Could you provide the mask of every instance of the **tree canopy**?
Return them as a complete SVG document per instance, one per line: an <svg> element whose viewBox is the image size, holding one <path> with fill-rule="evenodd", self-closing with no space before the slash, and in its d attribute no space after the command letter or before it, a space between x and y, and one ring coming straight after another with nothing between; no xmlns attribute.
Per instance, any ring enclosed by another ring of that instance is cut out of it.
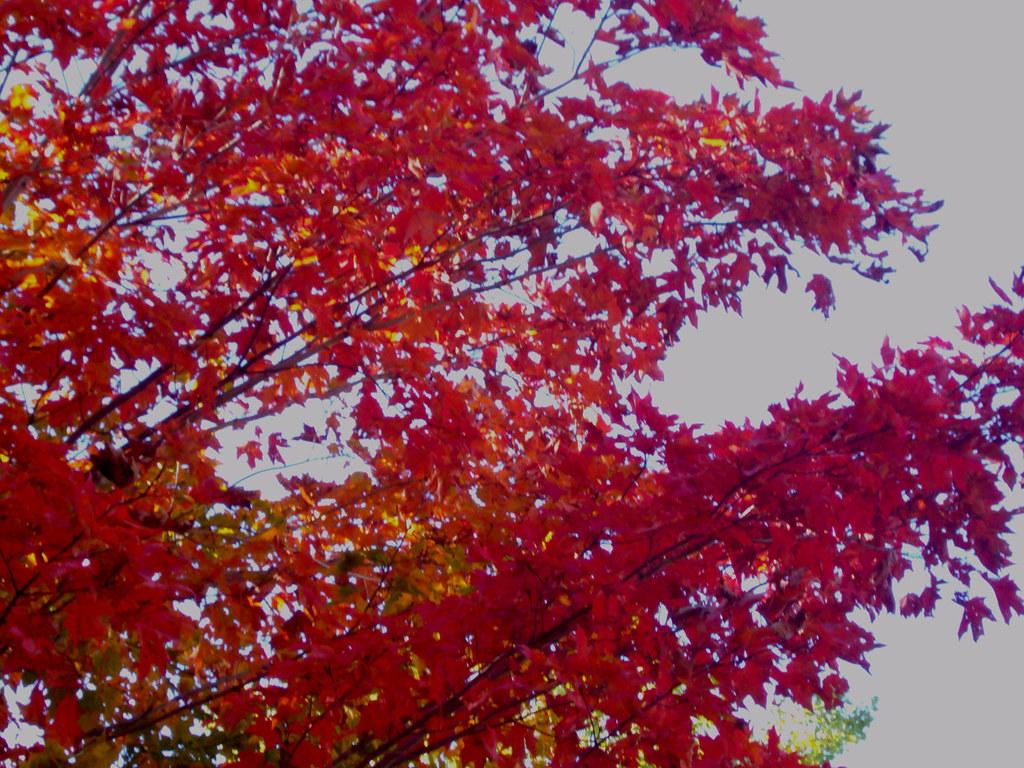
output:
<svg viewBox="0 0 1024 768"><path fill-rule="evenodd" d="M833 761L842 754L847 747L863 741L877 711L877 697L872 699L869 706L857 706L845 701L841 704L832 708L826 707L820 699L815 699L810 709L792 705L779 707L772 713L774 721L772 725L781 731L781 740L786 748L798 753L808 765L819 765L826 761Z"/></svg>
<svg viewBox="0 0 1024 768"><path fill-rule="evenodd" d="M702 429L663 412L644 393L671 344L708 311L738 311L747 285L799 286L826 315L835 301L827 273L841 267L881 281L894 248L923 256L936 204L900 185L880 163L883 131L855 93L791 100L758 21L725 0L446 2L403 0L5 0L0 18L0 687L23 704L0 711L0 724L35 736L2 747L10 764L372 766L408 765L799 766L775 734L759 741L743 717L746 702L840 703L847 687L839 662L862 663L875 642L857 612L931 613L947 582L975 639L996 606L1007 621L1024 606L1006 569L1009 505L1024 428L1024 280L996 288L998 304L961 315L961 338L898 351L885 342L870 372L841 360L834 392L777 403L765 421ZM619 62L661 47L687 49L734 76L738 88L684 103L615 78ZM223 482L224 445L254 469L280 465L279 493L262 494ZM568 72L552 72L548 55L581 18L593 33ZM313 451L338 458L314 476L284 465ZM913 561L932 578L920 594L897 591ZM766 108L758 89L783 103Z"/></svg>

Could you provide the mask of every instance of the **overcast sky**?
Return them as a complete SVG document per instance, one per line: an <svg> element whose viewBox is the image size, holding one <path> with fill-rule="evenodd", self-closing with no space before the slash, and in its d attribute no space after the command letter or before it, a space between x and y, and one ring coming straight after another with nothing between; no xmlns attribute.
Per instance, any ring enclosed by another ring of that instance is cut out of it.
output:
<svg viewBox="0 0 1024 768"><path fill-rule="evenodd" d="M746 0L744 11L767 18L770 47L782 53L782 71L808 95L817 97L829 89L861 90L879 120L893 125L885 143L894 172L909 185L945 200L927 262L921 266L908 253L893 260L899 271L886 286L851 277L836 283L838 309L827 322L809 311L810 298L796 290L786 297L750 290L743 318L716 316L702 322L701 330L686 337L669 360L665 382L656 389L661 402L689 420L715 424L724 419L758 418L769 404L787 397L801 380L813 394L834 382L834 352L866 364L874 360L884 335L904 346L927 336L951 334L958 305L979 306L994 299L986 278L1005 279L1024 262L1017 223L1024 221L1022 123L1024 6L1011 0L976 0L971 3L912 0ZM934 768L1022 765L1018 731L1024 724L1024 623L992 627L978 644L955 638L960 611L946 606L933 620L879 620L874 631L886 647L872 653L872 675L852 670L854 702L879 697L879 711L866 739L837 762L850 768L886 768L907 763ZM707 90L709 71L668 53L634 59L622 76L690 98ZM1018 559L1024 559L1024 536L1013 539ZM1014 572L1024 583L1024 568Z"/></svg>
<svg viewBox="0 0 1024 768"><path fill-rule="evenodd" d="M1009 0L944 3L907 0L747 0L744 10L767 18L771 48L782 53L782 71L808 95L818 98L829 89L861 90L880 121L893 124L885 143L897 177L947 203L933 219L942 226L932 238L930 258L922 266L909 253L893 255L897 272L886 286L851 277L836 281L838 308L828 321L810 312L811 299L798 288L786 296L749 290L743 318L718 316L703 320L699 331L688 335L670 357L665 382L656 389L660 402L689 420L713 425L725 419L759 418L770 403L786 398L801 381L812 394L834 384L834 352L867 365L875 360L884 335L905 346L928 336L952 334L959 305L980 306L994 299L987 277L1004 280L1024 262L1014 225L1024 217L1019 181L1024 177L1020 96L1024 60L1017 38L1024 26L1024 8ZM866 739L836 763L853 768L886 768L907 763L934 768L961 768L966 764L999 767L1022 764L1016 731L1024 724L1024 622L992 628L979 644L955 638L960 611L948 605L931 620L880 619L874 630L885 647L872 653L872 675L851 668L853 702L879 697L879 711ZM621 77L674 93L685 100L706 92L712 80L723 90L732 85L687 54L660 53L638 58L621 68ZM1019 535L1013 543L1024 559L1024 543Z"/></svg>
<svg viewBox="0 0 1024 768"><path fill-rule="evenodd" d="M746 13L766 18L771 48L782 53L781 69L807 95L817 97L830 89L860 90L880 121L893 124L885 142L891 167L905 184L945 200L927 262L921 266L907 253L893 260L899 271L886 286L853 277L836 282L838 309L828 321L808 312L810 298L797 290L784 297L751 291L743 317L714 317L684 339L670 360L659 399L687 419L709 423L760 416L768 404L786 397L801 380L813 394L834 383L834 352L864 363L874 361L883 336L905 345L931 335L950 335L959 305L981 306L994 300L987 277L1004 280L1024 262L1018 225L1024 218L1022 123L1024 5L1006 0L937 3L920 0L751 0L740 4ZM872 675L852 670L854 702L879 697L879 712L866 740L836 762L849 768L886 768L907 763L934 768L960 768L965 765L1008 766L1024 765L1019 732L1024 723L1024 622L992 627L979 643L955 638L960 612L949 604L931 620L884 619L874 626L879 640L887 646L871 655ZM707 89L707 76L666 56L639 60L627 76L687 97ZM1018 559L1024 559L1024 536L1013 540Z"/></svg>
<svg viewBox="0 0 1024 768"><path fill-rule="evenodd" d="M877 119L892 125L884 143L896 175L910 188L921 187L946 205L932 220L941 227L932 237L929 259L920 265L910 253L893 253L896 274L883 286L851 275L835 281L838 308L827 321L810 311L811 300L797 280L788 296L752 288L747 294L743 318L721 315L703 319L699 330L686 335L667 363L665 381L655 389L660 403L690 421L714 425L726 419L760 418L769 404L788 397L801 381L812 395L835 383L835 352L867 366L876 360L884 336L904 346L933 335L953 336L958 306L979 307L994 300L988 276L1004 281L1024 263L1015 223L1024 220L1021 79L1024 68L1024 47L1016 40L1024 28L1024 8L1011 0L976 0L971 4L907 0L745 0L744 12L767 19L770 48L780 52L782 72L815 99L830 89L862 90ZM956 638L960 609L947 603L932 620L880 619L873 628L883 647L871 654L872 673L848 669L855 704L879 698L879 711L866 739L836 762L849 768L887 768L908 763L929 768L1010 767L1024 764L1017 732L1024 723L1024 620L1007 627L993 624L979 643ZM723 91L734 86L691 55L660 52L632 60L617 71L625 80L669 91L686 101L706 92L712 81ZM585 46L590 31L583 23L578 44L563 51L551 47L552 63L572 67L571 54ZM1024 534L1012 541L1019 560L1024 558ZM1013 572L1024 584L1024 568Z"/></svg>

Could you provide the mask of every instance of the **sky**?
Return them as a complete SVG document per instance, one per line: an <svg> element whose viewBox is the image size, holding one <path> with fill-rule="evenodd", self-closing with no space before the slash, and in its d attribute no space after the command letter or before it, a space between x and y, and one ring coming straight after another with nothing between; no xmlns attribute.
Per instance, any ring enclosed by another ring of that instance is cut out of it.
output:
<svg viewBox="0 0 1024 768"><path fill-rule="evenodd" d="M740 4L745 13L766 18L770 48L781 53L780 67L800 91L781 97L819 96L831 89L862 90L877 119L892 126L884 141L890 166L908 188L921 187L946 205L931 221L940 225L924 265L907 252L892 254L897 271L885 285L833 271L838 307L828 320L810 311L811 299L798 288L784 296L754 287L746 294L744 316L717 315L702 319L700 329L685 335L666 363L664 381L654 389L659 403L688 420L713 426L727 419L759 418L771 403L784 399L801 383L813 395L835 384L835 353L867 366L876 361L884 336L905 347L932 335L955 337L956 310L963 305L980 307L995 300L988 277L1005 282L1024 262L1014 229L1024 200L1018 181L1024 178L1019 77L1024 70L1024 49L1015 38L1024 27L1024 6L1005 0L976 0L972 4L915 0L747 0ZM883 647L870 654L871 674L850 666L851 702L864 705L877 695L879 708L865 741L849 749L835 764L853 768L886 768L909 762L931 768L961 768L965 763L999 767L1021 764L1017 732L1024 720L1024 620L1008 626L993 623L979 643L956 639L960 610L948 602L930 619L880 618L872 627ZM617 69L618 76L635 84L659 88L687 101L705 93L712 82L725 92L734 84L687 53L657 52L633 60ZM570 57L584 47L590 31L583 25L564 53ZM1024 560L1024 524L1019 524L1013 550ZM1024 567L1012 571L1024 584Z"/></svg>
<svg viewBox="0 0 1024 768"><path fill-rule="evenodd" d="M717 315L702 319L699 330L684 335L665 366L665 380L654 389L659 403L688 420L713 426L727 419L759 418L770 404L788 397L801 382L809 395L823 391L835 382L835 353L868 366L876 360L884 336L905 347L933 335L953 336L958 306L981 306L994 300L988 277L1004 281L1024 263L1013 229L1024 199L1017 182L1024 177L1024 156L1019 137L1024 108L1015 97L1024 57L1015 37L1024 26L1024 7L1008 1L978 0L970 4L898 0L745 0L743 11L767 20L770 48L780 52L782 70L806 96L819 97L828 89L862 90L877 119L892 125L884 143L894 172L910 188L921 187L946 205L932 220L941 227L932 237L929 259L922 265L909 253L892 253L897 271L885 285L834 272L838 307L828 320L810 311L811 299L797 288L785 296L753 288L746 294L744 316ZM966 763L1000 767L1021 764L1016 731L1024 720L1024 620L1008 627L993 624L979 643L956 639L960 610L951 604L940 607L933 619L881 618L872 627L883 646L871 655L871 674L848 667L852 703L865 704L877 695L880 705L867 738L835 762L848 768L886 768L907 762L932 768L960 768ZM734 84L687 53L661 52L637 58L618 69L618 76L637 84L659 88L688 100L706 93L712 82L725 92ZM1024 523L1012 544L1024 561ZM582 49L590 35L583 27L578 45L567 46L567 56ZM240 466L225 468L235 481L249 472ZM1024 568L1013 571L1024 584ZM245 483L253 488L268 476Z"/></svg>
<svg viewBox="0 0 1024 768"><path fill-rule="evenodd" d="M996 299L987 278L1004 281L1024 263L1014 230L1024 198L1018 183L1024 176L1018 77L1024 70L1024 52L1015 37L1024 26L1024 7L1005 0L976 0L972 4L897 0L745 0L743 12L766 18L770 48L780 52L782 71L801 91L781 97L819 96L831 89L862 90L877 119L892 126L884 142L890 166L908 188L921 187L946 205L931 221L940 225L924 265L907 252L892 254L897 271L885 285L834 271L838 307L828 320L810 311L811 298L797 286L786 296L754 287L746 294L744 316L716 315L702 319L699 330L685 334L665 366L665 380L654 389L659 403L688 420L713 426L727 419L759 418L770 404L788 397L800 383L813 395L835 384L835 353L867 366L876 361L884 336L905 347L933 335L955 337L956 310L964 304L978 308ZM961 768L965 763L999 767L1021 764L1016 731L1024 721L1024 620L1007 627L993 623L979 643L956 639L960 610L949 602L930 619L880 618L872 627L883 647L870 654L871 674L850 666L851 702L864 705L877 695L879 708L865 741L849 749L835 764L855 768L886 768L907 762L932 768ZM734 84L687 53L659 52L637 58L617 69L618 76L635 84L659 88L688 101L706 92L712 82L725 92ZM567 48L564 55L578 54L590 36L585 23ZM1012 543L1024 561L1024 523ZM1024 584L1024 568L1013 571Z"/></svg>
<svg viewBox="0 0 1024 768"><path fill-rule="evenodd" d="M951 335L959 305L979 307L995 299L987 278L1005 281L1024 261L1016 230L1023 202L1024 150L1021 140L1024 51L1017 38L1024 26L1024 5L1006 0L940 3L921 0L746 0L740 7L767 20L770 47L781 53L781 69L807 96L818 97L830 89L862 90L877 119L893 125L884 141L894 173L910 187L921 187L946 205L932 220L941 226L932 238L929 259L921 265L908 253L893 255L897 272L882 286L851 275L835 281L838 307L828 320L810 312L810 297L797 289L784 296L754 288L747 292L743 317L716 315L703 319L699 330L685 335L665 366L665 380L654 390L661 404L688 420L713 426L727 419L760 418L769 404L786 398L801 382L812 395L834 383L835 353L869 366L887 334L894 344L908 345L932 335ZM880 707L867 737L836 762L849 768L887 768L909 762L931 768L960 768L966 763L999 767L1023 764L1017 733L1024 721L1024 620L1007 627L993 623L979 643L956 639L960 610L948 603L931 619L880 618L872 628L884 647L871 654L871 675L850 667L851 701L864 704L877 695ZM621 68L620 77L689 99L706 92L712 82L725 91L732 84L685 54L660 53L638 58ZM1024 561L1024 520L1012 542L1019 559ZM1024 584L1024 567L1012 571Z"/></svg>
<svg viewBox="0 0 1024 768"><path fill-rule="evenodd" d="M834 384L835 353L869 366L886 335L905 347L932 335L951 336L958 306L980 307L996 300L987 278L1004 281L1024 263L1017 226L1022 217L1024 157L1021 140L1024 49L1017 38L1024 27L1024 5L1004 0L938 3L921 0L747 0L740 8L767 21L769 48L780 52L782 72L813 98L833 89L860 90L878 120L892 125L885 140L889 165L908 188L921 187L946 205L932 220L940 225L924 265L909 254L893 254L897 273L883 286L851 275L835 282L838 308L828 320L809 311L810 296L793 289L786 297L754 289L748 292L743 317L716 315L703 321L671 354L656 395L662 404L691 421L715 425L725 419L759 418L770 403L786 398L801 381L812 395ZM850 667L852 701L863 703L878 695L880 707L866 739L835 762L848 768L884 768L908 763L933 768L959 768L964 765L1008 766L1024 764L1018 735L1024 719L1024 620L1007 626L993 624L979 643L955 637L961 611L948 603L931 619L882 618L872 627L883 647L870 655L871 675ZM689 98L708 89L709 74L672 53L632 61L622 77ZM1024 560L1024 521L1019 521L1012 543L1018 560ZM1024 583L1024 567L1012 571Z"/></svg>

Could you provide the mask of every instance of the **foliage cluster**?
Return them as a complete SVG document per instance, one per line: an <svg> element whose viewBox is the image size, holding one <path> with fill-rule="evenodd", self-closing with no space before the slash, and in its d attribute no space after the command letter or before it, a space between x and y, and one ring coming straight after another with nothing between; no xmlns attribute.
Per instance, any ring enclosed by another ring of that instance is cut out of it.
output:
<svg viewBox="0 0 1024 768"><path fill-rule="evenodd" d="M786 85L763 41L763 25L724 0L515 0L206 0L4 0L0 23L0 684L26 703L0 715L0 726L41 733L38 743L5 745L9 763L388 767L428 761L520 766L528 755L555 766L798 766L776 735L759 742L740 715L745 701L766 702L770 690L804 705L838 703L846 689L839 662L862 663L875 642L856 611L930 613L949 580L969 631L981 634L993 598L1006 619L1024 607L1007 576L1007 495L1024 430L1024 284L1015 282L995 306L962 316L962 341L883 351L871 372L842 362L835 393L779 403L765 422L703 431L660 411L642 392L682 327L717 309L739 310L743 289L756 280L786 290L799 259L812 265L800 279L822 312L834 303L825 262L880 280L888 272L887 246L922 252L934 206L879 167L883 131L857 97L841 93L764 108L752 89L685 102L616 81L615 64L656 48L687 48L746 83L777 92ZM235 429L244 461L284 465L302 444L352 462L330 477L284 474L281 499L223 484L217 453ZM572 8L595 32L562 80L544 64ZM895 596L913 555L933 578L921 593ZM302 428L274 427L306 413Z"/></svg>

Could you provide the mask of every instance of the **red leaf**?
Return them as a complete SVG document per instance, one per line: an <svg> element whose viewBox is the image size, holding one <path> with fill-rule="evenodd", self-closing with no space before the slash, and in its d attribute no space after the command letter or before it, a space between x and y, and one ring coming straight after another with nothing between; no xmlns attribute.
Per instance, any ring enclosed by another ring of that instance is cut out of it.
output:
<svg viewBox="0 0 1024 768"><path fill-rule="evenodd" d="M267 454L271 461L280 464L286 463L280 449L288 446L288 441L281 433L276 432L269 435L268 442L268 449Z"/></svg>
<svg viewBox="0 0 1024 768"><path fill-rule="evenodd" d="M321 443L324 439L324 437L320 436L316 430L309 424L304 424L302 432L298 435L297 435L295 439L308 442Z"/></svg>
<svg viewBox="0 0 1024 768"><path fill-rule="evenodd" d="M976 642L984 632L984 620L994 620L994 616L982 598L977 597L968 599L959 598L957 602L963 606L963 616L958 631L958 637L963 637L969 627L971 631L972 637Z"/></svg>
<svg viewBox="0 0 1024 768"><path fill-rule="evenodd" d="M73 693L67 693L59 703L54 713L52 732L55 738L64 746L70 746L80 737L82 732L79 721L80 711L78 700Z"/></svg>
<svg viewBox="0 0 1024 768"><path fill-rule="evenodd" d="M820 311L827 317L835 306L835 299L831 282L828 278L820 274L815 274L807 284L805 292L812 292L814 296L814 309Z"/></svg>
<svg viewBox="0 0 1024 768"><path fill-rule="evenodd" d="M1014 614L1024 615L1024 601L1021 597L1016 582L1005 576L998 579L986 577L995 594L1000 611L1005 621L1009 622Z"/></svg>
<svg viewBox="0 0 1024 768"><path fill-rule="evenodd" d="M895 360L895 352L890 343L889 337L886 335L881 348L881 356L884 366L888 368L894 364Z"/></svg>
<svg viewBox="0 0 1024 768"><path fill-rule="evenodd" d="M40 685L36 685L33 689L28 703L22 710L24 718L28 723L37 724L41 724L45 715L46 701Z"/></svg>
<svg viewBox="0 0 1024 768"><path fill-rule="evenodd" d="M227 486L215 477L208 477L188 492L197 504L211 505L219 503L229 506L250 508L257 494L237 488Z"/></svg>
<svg viewBox="0 0 1024 768"><path fill-rule="evenodd" d="M1001 300L1008 305L1012 305L1012 301L999 285L990 277L988 281L993 290Z"/></svg>

